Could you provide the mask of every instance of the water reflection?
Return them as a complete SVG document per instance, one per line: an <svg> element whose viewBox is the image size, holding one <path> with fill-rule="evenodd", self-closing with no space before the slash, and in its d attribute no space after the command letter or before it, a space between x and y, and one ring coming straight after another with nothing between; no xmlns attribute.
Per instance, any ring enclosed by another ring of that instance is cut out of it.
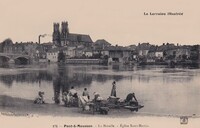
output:
<svg viewBox="0 0 200 128"><path fill-rule="evenodd" d="M38 83L42 80L47 81L52 81L52 76L46 71L41 71L37 72L33 72L25 73L27 72L23 73L16 74L12 75L14 74L3 75L0 75L0 81L9 87L12 86L12 85L15 80L18 84L19 82L22 83Z"/></svg>
<svg viewBox="0 0 200 128"><path fill-rule="evenodd" d="M54 95L54 99L55 103L60 103L60 97L63 93L64 91L68 91L72 86L76 87L85 86L90 86L92 82L92 75L88 75L84 72L85 73L77 73L70 70L71 69L67 67L62 65L58 65L57 69L57 73L53 74L53 83ZM83 69L82 71L84 71Z"/></svg>
<svg viewBox="0 0 200 128"><path fill-rule="evenodd" d="M59 103L60 101L60 93L64 92L63 91L68 89L69 88L67 82L68 81L67 77L64 76L66 76L66 72L65 68L59 67L57 73L58 71L58 74L54 74L53 77L53 85L54 95L54 99L55 103Z"/></svg>
<svg viewBox="0 0 200 128"><path fill-rule="evenodd" d="M12 86L14 78L14 76L12 75L2 75L4 76L0 76L0 80L1 82L9 87Z"/></svg>
<svg viewBox="0 0 200 128"><path fill-rule="evenodd" d="M89 73L88 68L89 67L73 67L71 70L71 67L64 66L62 65L58 65L57 70L53 70L57 73L52 74L53 80L54 99L55 103L60 103L60 98L61 96L64 91L68 91L73 85L76 88L84 87L88 87L87 88L91 86L92 81L96 81L99 82L104 83L109 80L113 79L117 81L119 81L123 79L125 77L122 75L111 75L99 74L95 74ZM92 70L96 69L94 68L96 67L91 67Z"/></svg>
<svg viewBox="0 0 200 128"><path fill-rule="evenodd" d="M68 90L71 86L79 87L83 86L87 87L91 86L92 82L95 81L102 83L106 83L106 82L111 80L120 81L126 79L136 80L139 82L144 83L148 83L157 79L160 81L163 81L163 83L167 83L186 82L192 81L194 76L198 76L200 72L196 72L195 69L174 69L159 67L160 68L154 67L145 67L147 68L142 67L132 68L132 71L130 71L130 67L128 68L121 68L122 71L116 70L111 70L114 68L104 67L100 67L94 66L90 67L86 66L82 67L70 66L64 66L60 65L62 66L56 66L53 71L49 71L48 69L44 70L27 70L25 69L20 72L12 74L1 74L0 77L0 81L5 85L9 87L12 86L13 82L14 81L18 83L38 83L42 81L52 82L55 89L55 90L59 90L63 92L64 90Z"/></svg>
<svg viewBox="0 0 200 128"><path fill-rule="evenodd" d="M145 67L147 68L142 67L132 68L132 71L130 71L130 67L126 68L122 67L121 70L123 71L115 70L111 70L114 68L93 66L91 67L85 66L81 67L71 66L65 66L61 65L59 66L55 66L53 71L49 71L48 69L44 70L35 70L31 71L31 70L26 71L26 69L25 69L18 73L12 74L1 74L0 77L0 81L5 85L9 87L11 87L12 86L14 81L18 83L41 83L41 81L43 81L52 82L55 92L63 92L64 90L68 90L71 86L78 87L83 87L81 86L87 87L91 86L92 82L95 81L101 83L106 83L106 82L111 80L120 81L125 79L129 79L143 83L148 83L153 81L156 80L162 81L164 83L168 83L187 82L192 81L194 76L198 76L200 72L195 72L195 69L191 70L192 69L174 69L159 67L160 68L154 67Z"/></svg>
<svg viewBox="0 0 200 128"><path fill-rule="evenodd" d="M161 112L181 113L185 108L180 105L196 104L196 106L192 106L190 110L186 111L186 113L200 113L200 110L196 107L200 106L200 101L196 98L200 97L199 90L198 81L200 74L200 69L178 68L174 68L172 69L167 67L147 66L138 67L136 66L123 66L118 65L110 66L81 65L77 66L71 65L45 65L32 68L27 67L25 68L11 68L16 73L10 73L4 68L0 68L1 73L0 76L0 92L12 96L13 92L15 97L29 98L31 99L36 96L39 89L45 91L46 99L50 102L59 103L63 92L69 90L73 86L77 89L79 94L82 94L83 89L87 87L91 95L94 91L98 91L104 98L109 97L111 89L113 80L117 81L117 96L124 98L129 93L133 91L137 94L137 98L147 107L140 111L148 112L163 113ZM175 105L164 108L167 104L166 100ZM186 102L183 102L183 96L186 100L188 96L191 99ZM168 101L169 96L174 100ZM26 94L21 95L24 90ZM52 99L53 96L54 102Z"/></svg>

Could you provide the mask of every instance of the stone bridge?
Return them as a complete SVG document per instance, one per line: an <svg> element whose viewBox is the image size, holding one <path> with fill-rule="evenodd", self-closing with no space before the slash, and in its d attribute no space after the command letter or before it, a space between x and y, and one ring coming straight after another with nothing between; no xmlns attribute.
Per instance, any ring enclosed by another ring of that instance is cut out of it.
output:
<svg viewBox="0 0 200 128"><path fill-rule="evenodd" d="M8 63L23 64L29 64L31 59L29 55L20 54L6 53L0 53L0 63Z"/></svg>

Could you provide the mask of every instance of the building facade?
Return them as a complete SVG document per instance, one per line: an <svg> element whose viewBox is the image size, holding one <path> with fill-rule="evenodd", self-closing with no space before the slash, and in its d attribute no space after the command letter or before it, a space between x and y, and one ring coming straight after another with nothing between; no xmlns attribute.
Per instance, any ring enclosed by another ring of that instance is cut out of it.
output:
<svg viewBox="0 0 200 128"><path fill-rule="evenodd" d="M53 44L58 47L61 47L71 45L77 46L79 45L83 45L87 47L92 45L93 42L89 35L82 34L70 33L69 30L68 26L68 22L63 22L61 23L61 27L60 29L60 24L58 23L54 23L53 28Z"/></svg>
<svg viewBox="0 0 200 128"><path fill-rule="evenodd" d="M58 60L59 48L55 48L50 50L47 52L47 57L46 57L48 62L58 62Z"/></svg>

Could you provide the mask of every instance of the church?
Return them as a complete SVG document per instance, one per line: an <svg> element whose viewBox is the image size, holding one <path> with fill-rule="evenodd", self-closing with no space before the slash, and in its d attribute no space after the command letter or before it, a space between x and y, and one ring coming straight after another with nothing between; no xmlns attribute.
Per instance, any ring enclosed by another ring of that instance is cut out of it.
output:
<svg viewBox="0 0 200 128"><path fill-rule="evenodd" d="M93 41L92 40L90 36L88 35L82 34L70 33L69 30L68 26L68 22L65 21L61 23L61 27L60 29L60 24L58 23L54 23L53 28L53 44L58 47L71 46L75 46L84 45L86 47L92 46Z"/></svg>

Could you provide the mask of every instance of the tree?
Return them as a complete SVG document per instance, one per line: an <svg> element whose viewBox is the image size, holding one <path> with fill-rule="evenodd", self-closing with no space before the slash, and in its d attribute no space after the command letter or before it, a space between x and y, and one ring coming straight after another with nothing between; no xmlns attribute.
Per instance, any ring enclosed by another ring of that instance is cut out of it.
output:
<svg viewBox="0 0 200 128"><path fill-rule="evenodd" d="M4 44L13 44L13 43L12 39L8 38L6 39L1 43Z"/></svg>
<svg viewBox="0 0 200 128"><path fill-rule="evenodd" d="M2 52L12 52L12 48L13 42L10 38L5 39L2 43L2 46L0 50ZM9 50L5 50L8 48L9 48ZM6 48L5 49L5 47L6 47Z"/></svg>
<svg viewBox="0 0 200 128"><path fill-rule="evenodd" d="M65 62L65 53L64 55L63 51L60 51L58 54L58 62Z"/></svg>
<svg viewBox="0 0 200 128"><path fill-rule="evenodd" d="M187 59L187 55L183 54L182 56L182 60L185 61Z"/></svg>
<svg viewBox="0 0 200 128"><path fill-rule="evenodd" d="M195 45L191 47L191 52L190 59L193 61L197 61L199 58L199 45Z"/></svg>

